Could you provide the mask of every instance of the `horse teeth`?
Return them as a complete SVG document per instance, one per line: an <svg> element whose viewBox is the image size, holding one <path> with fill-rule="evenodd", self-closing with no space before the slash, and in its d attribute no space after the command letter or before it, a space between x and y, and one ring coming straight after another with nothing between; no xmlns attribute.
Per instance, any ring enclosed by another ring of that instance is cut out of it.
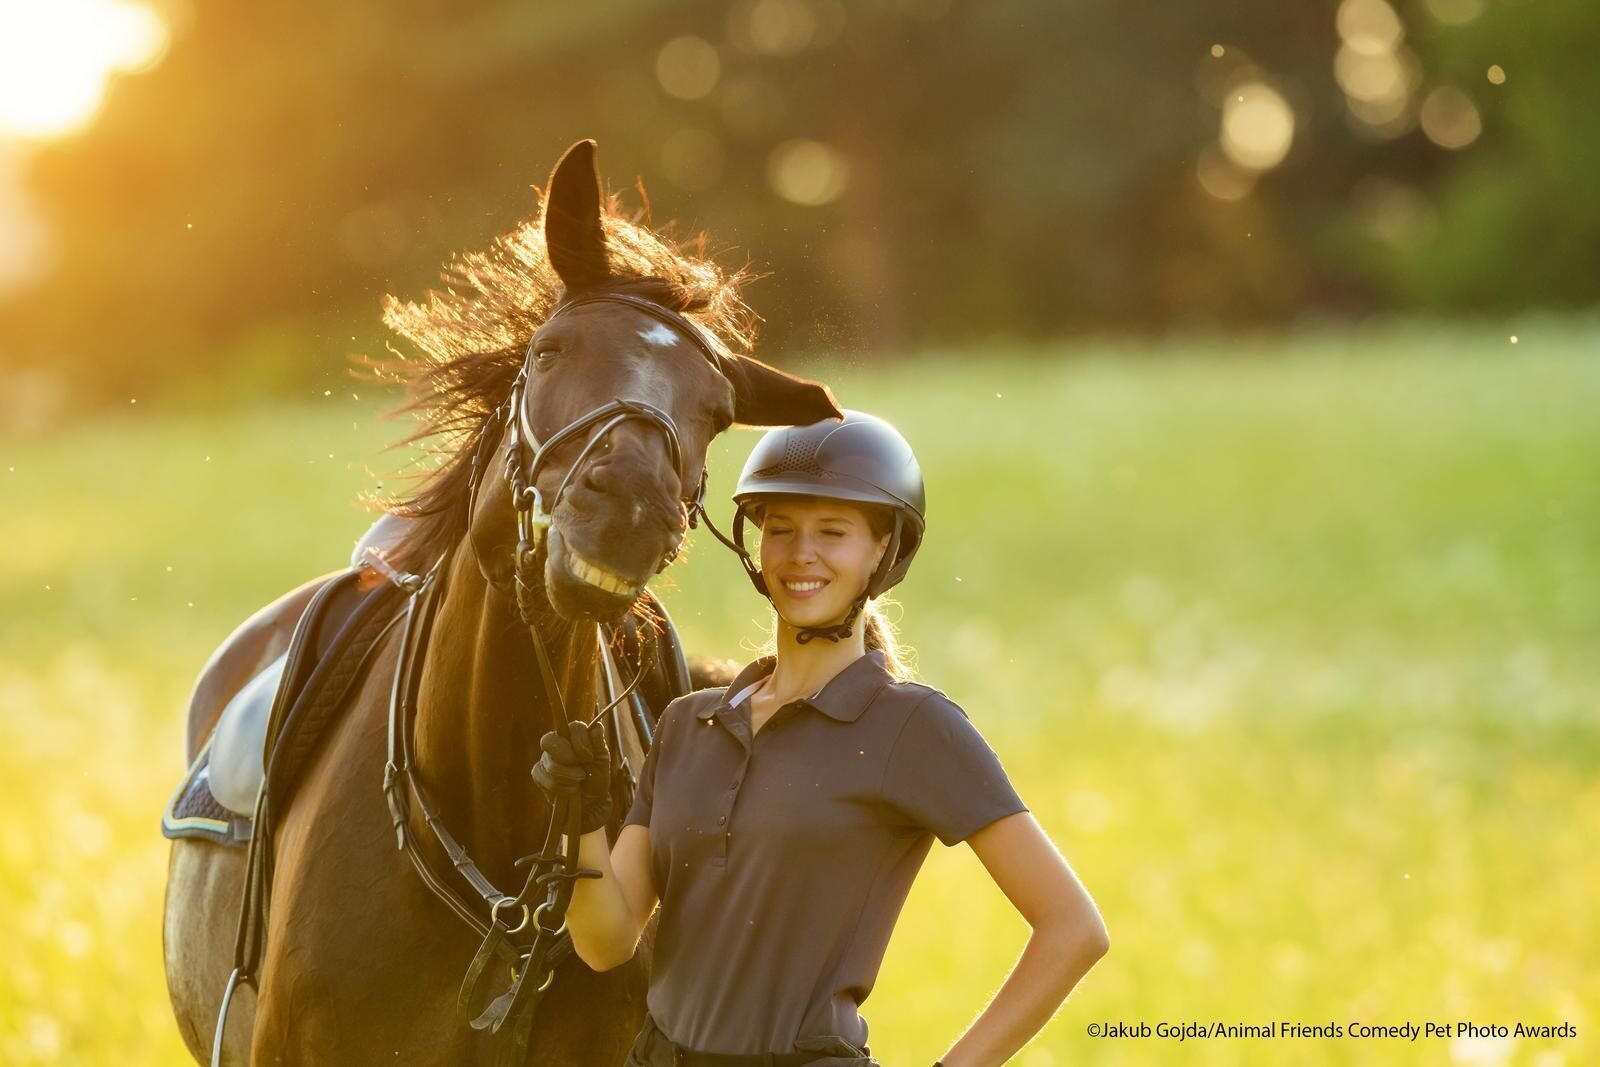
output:
<svg viewBox="0 0 1600 1067"><path fill-rule="evenodd" d="M586 583L616 595L634 595L638 590L638 586L602 568L569 549L570 568L575 575Z"/></svg>

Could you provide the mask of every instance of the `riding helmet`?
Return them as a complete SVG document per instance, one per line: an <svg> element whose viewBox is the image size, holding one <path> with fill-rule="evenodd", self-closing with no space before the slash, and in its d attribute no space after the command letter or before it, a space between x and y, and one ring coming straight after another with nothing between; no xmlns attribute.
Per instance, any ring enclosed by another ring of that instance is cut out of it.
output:
<svg viewBox="0 0 1600 1067"><path fill-rule="evenodd" d="M745 464L732 497L737 506L732 533L735 546L757 591L770 599L770 590L743 546L743 527L748 507L762 497L779 494L835 499L886 506L894 510L895 522L891 540L878 567L844 625L844 637L861 604L893 587L904 578L925 534L925 489L921 469L907 440L885 420L860 411L843 409L844 418L829 418L803 426L781 427L768 431L756 445Z"/></svg>

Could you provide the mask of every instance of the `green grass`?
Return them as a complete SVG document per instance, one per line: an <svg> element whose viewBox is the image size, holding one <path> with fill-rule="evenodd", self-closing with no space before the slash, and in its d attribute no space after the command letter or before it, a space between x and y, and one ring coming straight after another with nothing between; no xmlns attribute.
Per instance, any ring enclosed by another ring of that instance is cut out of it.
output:
<svg viewBox="0 0 1600 1067"><path fill-rule="evenodd" d="M1507 330L1404 327L1273 340L952 351L876 368L812 366L846 404L889 416L916 445L928 476L931 535L894 609L928 679L962 703L997 748L1029 804L1094 894L1112 931L1113 951L1016 1063L1029 1067L1087 1064L1583 1063L1599 1061L1600 939L1595 907L1600 879L1600 656L1600 330L1546 322ZM0 1063L170 1064L183 1056L166 1004L158 946L165 855L157 814L181 769L182 705L199 664L236 622L289 586L340 564L368 520L352 501L400 460L378 452L401 428L375 422L372 399L342 395L205 416L140 405L45 438L0 440L0 779L0 945ZM966 848L934 850L865 1011L885 1067L930 1064L980 1009L1019 953L1027 930ZM1091 1040L1089 1021L1388 1022L1574 1022L1579 1040L1517 1043ZM729 554L703 533L662 590L691 648L743 658L760 638L762 607ZM739 431L716 444L711 483L718 519L753 434Z"/></svg>

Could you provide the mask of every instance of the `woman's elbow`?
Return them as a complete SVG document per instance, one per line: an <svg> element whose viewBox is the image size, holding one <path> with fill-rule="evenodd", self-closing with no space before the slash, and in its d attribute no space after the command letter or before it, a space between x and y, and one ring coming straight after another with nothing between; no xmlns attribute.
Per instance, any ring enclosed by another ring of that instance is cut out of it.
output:
<svg viewBox="0 0 1600 1067"><path fill-rule="evenodd" d="M587 967L596 972L603 972L615 969L632 960L636 954L639 939L635 937L630 940L619 939L603 944L580 944L576 938L573 943L574 952Z"/></svg>
<svg viewBox="0 0 1600 1067"><path fill-rule="evenodd" d="M1095 913L1088 916L1077 915L1049 924L1049 932L1058 945L1057 953L1059 957L1086 971L1110 951L1109 933L1102 919Z"/></svg>
<svg viewBox="0 0 1600 1067"><path fill-rule="evenodd" d="M610 971L631 961L635 953L625 955L618 953L599 962L599 965L591 965L591 969L600 972Z"/></svg>
<svg viewBox="0 0 1600 1067"><path fill-rule="evenodd" d="M1092 964L1104 957L1110 951L1110 944L1109 933L1103 921L1097 919L1082 936L1082 951L1087 963Z"/></svg>

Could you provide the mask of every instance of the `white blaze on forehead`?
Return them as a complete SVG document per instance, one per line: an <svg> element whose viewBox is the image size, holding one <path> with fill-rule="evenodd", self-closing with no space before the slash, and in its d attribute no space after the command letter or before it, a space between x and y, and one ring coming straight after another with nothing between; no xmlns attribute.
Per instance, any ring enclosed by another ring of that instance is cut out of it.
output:
<svg viewBox="0 0 1600 1067"><path fill-rule="evenodd" d="M662 323L655 323L648 329L638 331L638 336L647 343L662 347L669 347L678 341L678 335L669 327Z"/></svg>

